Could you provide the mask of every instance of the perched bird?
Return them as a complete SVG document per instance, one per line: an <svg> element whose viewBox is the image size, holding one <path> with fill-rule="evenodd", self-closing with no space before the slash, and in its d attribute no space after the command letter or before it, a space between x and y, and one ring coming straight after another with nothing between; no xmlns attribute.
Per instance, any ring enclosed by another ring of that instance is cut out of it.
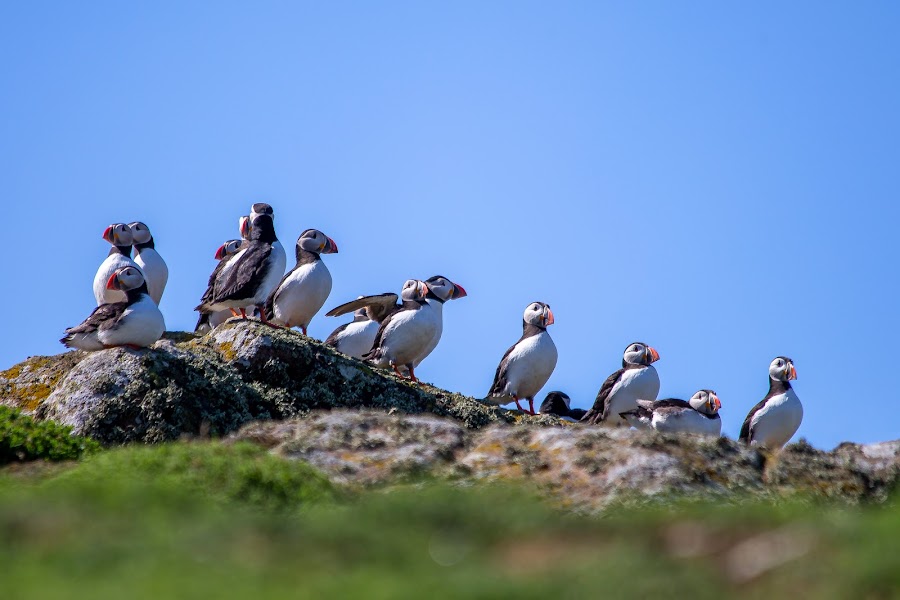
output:
<svg viewBox="0 0 900 600"><path fill-rule="evenodd" d="M389 366L399 375L403 376L397 366L404 365L408 370L410 380L416 381L413 361L420 356L440 327L440 315L426 300L429 291L424 282L417 280L409 280L404 284L403 303L389 312L382 321L370 351L363 356L364 360L378 367L385 368ZM349 302L346 306L354 304Z"/></svg>
<svg viewBox="0 0 900 600"><path fill-rule="evenodd" d="M252 220L258 215L268 215L274 223L274 211L271 205L264 203L254 203L251 207L251 213L249 216L248 224L250 224L252 229ZM286 252L280 241L276 238L271 244L273 253L276 257L281 256L286 265Z"/></svg>
<svg viewBox="0 0 900 600"><path fill-rule="evenodd" d="M523 317L523 333L520 339L506 351L497 368L493 383L484 401L493 404L506 404L514 401L519 410L526 412L519 403L519 399L527 399L529 403L529 414L534 414L533 398L546 383L551 375L557 363L558 353L555 345L546 328L554 323L554 317L549 305L542 302L533 302L526 307Z"/></svg>
<svg viewBox="0 0 900 600"><path fill-rule="evenodd" d="M765 398L754 407L747 416L740 431L739 440L749 445L759 445L778 450L785 445L797 431L801 423L803 415L803 407L789 380L797 379L797 373L792 360L786 357L778 356L769 365L769 391Z"/></svg>
<svg viewBox="0 0 900 600"><path fill-rule="evenodd" d="M133 237L134 250L136 255L134 261L142 271L146 280L150 296L155 303L159 304L168 280L168 269L165 262L155 248L154 239L148 227L143 222L134 222L129 224Z"/></svg>
<svg viewBox="0 0 900 600"><path fill-rule="evenodd" d="M266 318L272 323L290 328L296 326L300 327L305 336L311 320L324 304L332 288L332 277L320 254L338 253L338 248L334 241L319 230L307 229L299 237L296 243L296 266L286 274L267 300L264 308Z"/></svg>
<svg viewBox="0 0 900 600"><path fill-rule="evenodd" d="M123 302L104 303L97 307L86 320L79 325L66 330L66 335L59 341L66 346L88 351L93 351L119 346L138 348L149 346L158 340L166 330L162 313L149 295L145 279L140 270L133 266L126 266L119 269L110 276L106 285L107 289L121 291L127 297Z"/></svg>
<svg viewBox="0 0 900 600"><path fill-rule="evenodd" d="M693 433L719 436L721 432L721 419L718 412L722 405L714 391L705 389L697 392L687 401L673 398L653 401L647 400L638 400L636 409L620 413L621 417L631 425L639 429L651 429L667 433Z"/></svg>
<svg viewBox="0 0 900 600"><path fill-rule="evenodd" d="M332 309L325 315L329 317L338 316L353 312L354 320L350 323L341 326L334 330L325 342L338 350L355 358L361 358L372 349L378 330L385 319L394 312L402 309L404 304L416 301L420 294L428 294L423 288L415 284L417 280L408 280L404 285L400 295L389 293L361 297Z"/></svg>
<svg viewBox="0 0 900 600"><path fill-rule="evenodd" d="M202 313L210 313L225 309L239 310L242 317L246 318L246 308L255 306L261 309L263 304L283 276L286 263L282 248L281 255L273 249L273 242L277 241L272 216L268 214L251 215L249 222L249 241L229 262L230 267L221 271L215 278L209 299L205 294L200 304L194 309ZM262 322L267 322L265 315L261 312Z"/></svg>
<svg viewBox="0 0 900 600"><path fill-rule="evenodd" d="M231 258L235 256L240 250L243 240L237 239L227 241L218 248L214 256L218 262L214 270L209 279L208 287L202 298L207 299L213 292L216 278L226 266ZM232 311L226 309L210 313L201 313L195 328L195 333L204 333L214 328L223 323L232 316ZM249 217L242 217L242 219L249 219Z"/></svg>
<svg viewBox="0 0 900 600"><path fill-rule="evenodd" d="M432 338L419 355L413 362L413 368L417 367L437 346L442 336L443 322L443 306L446 301L458 299L467 296L467 292L462 286L451 281L443 276L437 275L425 280L425 284L428 289L426 301L437 312L439 319L438 329ZM403 375L409 375L405 365L400 365L399 369Z"/></svg>
<svg viewBox="0 0 900 600"><path fill-rule="evenodd" d="M658 352L647 344L636 342L626 348L623 357L623 368L610 375L602 385L593 406L580 421L592 424L604 423L612 425L621 425L626 423L620 414L637 408L637 399L655 400L658 394L660 385L658 374L652 364L660 358Z"/></svg>
<svg viewBox="0 0 900 600"><path fill-rule="evenodd" d="M565 420L573 421L577 421L581 419L587 411L583 409L572 409L570 397L565 393L558 391L552 391L547 394L539 409L539 414L549 414L557 416Z"/></svg>
<svg viewBox="0 0 900 600"><path fill-rule="evenodd" d="M115 223L106 228L102 235L103 239L110 243L112 247L106 259L102 262L95 275L93 286L94 295L98 306L105 303L120 302L125 301L126 297L125 293L116 289L107 288L107 283L112 275L119 269L128 266L132 266L139 269L138 265L131 259L131 249L133 241L132 231L128 225L123 223Z"/></svg>

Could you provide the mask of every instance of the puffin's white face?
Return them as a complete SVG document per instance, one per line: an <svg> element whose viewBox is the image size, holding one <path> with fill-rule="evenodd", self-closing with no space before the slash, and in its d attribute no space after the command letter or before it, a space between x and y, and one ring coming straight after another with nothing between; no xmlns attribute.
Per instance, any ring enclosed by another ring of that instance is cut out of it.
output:
<svg viewBox="0 0 900 600"><path fill-rule="evenodd" d="M417 280L407 280L404 284L401 293L401 298L405 301L418 300L422 300L427 296L428 289L424 282Z"/></svg>
<svg viewBox="0 0 900 600"><path fill-rule="evenodd" d="M770 378L780 381L787 381L797 379L797 373L795 368L791 359L784 357L777 357L770 363L769 372Z"/></svg>
<svg viewBox="0 0 900 600"><path fill-rule="evenodd" d="M297 245L307 251L317 253L337 253L338 249L336 243L330 238L320 231L315 229L308 229L301 234L297 241Z"/></svg>
<svg viewBox="0 0 900 600"><path fill-rule="evenodd" d="M245 240L249 240L250 236L251 228L251 216L242 216L239 220L239 230L241 238Z"/></svg>
<svg viewBox="0 0 900 600"><path fill-rule="evenodd" d="M443 301L465 297L467 294L463 287L442 276L434 276L425 281L429 290L436 296Z"/></svg>
<svg viewBox="0 0 900 600"><path fill-rule="evenodd" d="M220 261L229 256L232 256L238 252L242 243L242 240L229 240L217 249L215 256L215 259Z"/></svg>
<svg viewBox="0 0 900 600"><path fill-rule="evenodd" d="M274 218L274 213L273 209L270 204L264 203L254 203L251 208L251 213L250 217L254 217L263 214L268 215Z"/></svg>
<svg viewBox="0 0 900 600"><path fill-rule="evenodd" d="M649 365L660 359L657 351L648 345L640 342L636 342L629 345L624 352L623 359L627 364Z"/></svg>
<svg viewBox="0 0 900 600"><path fill-rule="evenodd" d="M693 408L706 414L712 415L716 414L721 407L721 402L713 390L700 390L693 395L690 399L689 402Z"/></svg>
<svg viewBox="0 0 900 600"><path fill-rule="evenodd" d="M140 287L145 281L141 271L134 267L129 266L118 269L109 279L105 288L112 290L128 291Z"/></svg>
<svg viewBox="0 0 900 600"><path fill-rule="evenodd" d="M133 235L129 225L122 223L115 223L106 228L102 236L107 241L111 244L117 246L129 246L133 244Z"/></svg>
<svg viewBox="0 0 900 600"><path fill-rule="evenodd" d="M526 307L523 316L524 322L541 328L545 328L555 322L554 316L548 305L542 302L533 302Z"/></svg>
<svg viewBox="0 0 900 600"><path fill-rule="evenodd" d="M143 244L151 241L152 237L150 230L143 222L134 222L128 225L132 232L134 244Z"/></svg>

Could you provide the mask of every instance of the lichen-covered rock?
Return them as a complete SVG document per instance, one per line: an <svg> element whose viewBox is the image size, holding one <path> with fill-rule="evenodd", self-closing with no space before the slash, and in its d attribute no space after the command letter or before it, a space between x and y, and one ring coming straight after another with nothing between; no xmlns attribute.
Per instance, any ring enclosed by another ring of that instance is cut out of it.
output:
<svg viewBox="0 0 900 600"><path fill-rule="evenodd" d="M184 435L225 435L250 420L303 417L312 410L344 407L395 410L407 413L430 413L451 417L471 428L498 422L560 423L552 416L525 416L426 385L416 385L338 353L323 344L292 330L275 329L250 320L229 322L203 337L171 333L147 350L113 349L92 353L72 352L53 357L31 359L3 373L4 402L33 410L38 418L53 419L73 427L76 434L88 435L108 444L138 441L153 442L174 439Z"/></svg>
<svg viewBox="0 0 900 600"><path fill-rule="evenodd" d="M562 505L584 510L599 510L613 502L643 500L656 497L716 495L726 498L797 495L840 499L851 503L883 500L900 477L900 441L868 446L844 445L831 452L818 451L801 441L774 455L745 447L730 439L695 436L670 436L649 432L574 425L559 427L514 427L499 424L478 430L468 429L454 421L436 417L335 410L328 413L316 413L303 420L249 424L230 437L234 440L250 440L284 457L304 459L339 481L364 485L401 481L412 475L425 474L469 480L529 480L550 494Z"/></svg>

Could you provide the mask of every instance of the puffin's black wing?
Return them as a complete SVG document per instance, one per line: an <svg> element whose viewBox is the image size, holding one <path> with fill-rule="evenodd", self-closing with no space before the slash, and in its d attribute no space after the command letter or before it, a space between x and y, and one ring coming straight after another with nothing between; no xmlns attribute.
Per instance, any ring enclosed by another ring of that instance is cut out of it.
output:
<svg viewBox="0 0 900 600"><path fill-rule="evenodd" d="M488 393L488 396L498 396L503 394L503 391L507 384L506 373L509 364L508 361L508 357L521 341L521 338L506 351L498 365L492 385Z"/></svg>
<svg viewBox="0 0 900 600"><path fill-rule="evenodd" d="M217 262L216 266L208 279L208 286L201 298L201 305L205 304L214 298L215 291L215 285L219 275L222 270L231 260L235 258L236 254L234 255L228 256Z"/></svg>
<svg viewBox="0 0 900 600"><path fill-rule="evenodd" d="M126 301L103 304L95 308L89 316L79 325L66 329L67 337L72 334L84 334L91 333L101 330L106 330L114 328L119 319L124 313L130 303ZM61 341L65 344L65 336Z"/></svg>
<svg viewBox="0 0 900 600"><path fill-rule="evenodd" d="M601 422L607 418L609 396L614 386L626 369L622 368L613 373L604 381L592 407L580 420L590 424L596 424Z"/></svg>
<svg viewBox="0 0 900 600"><path fill-rule="evenodd" d="M585 409L576 408L569 411L569 417L576 420L580 420L584 417L587 412Z"/></svg>
<svg viewBox="0 0 900 600"><path fill-rule="evenodd" d="M693 409L689 402L679 399L669 398L658 400L653 402L652 407L653 410L668 408L680 408Z"/></svg>
<svg viewBox="0 0 900 600"><path fill-rule="evenodd" d="M749 445L751 440L751 423L754 415L763 408L769 397L767 396L751 409L742 425L739 436L739 441Z"/></svg>
<svg viewBox="0 0 900 600"><path fill-rule="evenodd" d="M217 282L212 303L220 302L228 300L241 300L252 297L260 281L265 277L267 260L271 254L273 247L269 244L260 243L250 245L241 256L236 259L238 261L229 272L225 282Z"/></svg>
<svg viewBox="0 0 900 600"><path fill-rule="evenodd" d="M397 303L399 296L394 293L385 293L376 295L365 296L341 305L332 309L325 316L339 316L345 314L350 313L362 308L366 308L369 315L370 319L380 323L392 312L400 306Z"/></svg>
<svg viewBox="0 0 900 600"><path fill-rule="evenodd" d="M329 346L337 348L338 343L338 338L341 333L351 324L347 323L341 325L334 330L326 339L324 343Z"/></svg>

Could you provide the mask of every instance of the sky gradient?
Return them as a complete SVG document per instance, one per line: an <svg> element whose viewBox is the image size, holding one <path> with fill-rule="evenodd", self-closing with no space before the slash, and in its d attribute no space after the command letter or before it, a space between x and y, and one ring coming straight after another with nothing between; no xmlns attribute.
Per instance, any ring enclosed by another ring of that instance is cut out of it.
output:
<svg viewBox="0 0 900 600"><path fill-rule="evenodd" d="M0 281L13 295L0 350L0 369L33 355L59 353L62 331L84 319L94 307L91 279L109 249L100 234L111 222L147 222L171 271L162 306L169 330L192 329L217 245L237 235L237 219L259 200L275 207L277 232L288 250L306 227L318 227L337 242L341 253L324 257L334 277L334 290L309 332L322 340L345 319L324 318L324 310L363 294L398 291L404 280L442 274L465 286L469 297L446 305L443 340L416 373L440 386L483 398L505 349L520 336L522 310L534 299L551 304L560 362L543 393L560 388L586 408L630 341L645 341L658 349L662 397L687 397L700 388L716 389L723 403L724 433L735 438L747 411L766 394L768 362L778 354L794 358L805 416L798 435L825 449L845 440L871 442L898 437L892 343L898 338L895 230L900 186L897 170L900 133L900 4L886 2L638 3L457 2L453 3L85 3L37 2L0 5L0 191L10 226L1 239Z"/></svg>

